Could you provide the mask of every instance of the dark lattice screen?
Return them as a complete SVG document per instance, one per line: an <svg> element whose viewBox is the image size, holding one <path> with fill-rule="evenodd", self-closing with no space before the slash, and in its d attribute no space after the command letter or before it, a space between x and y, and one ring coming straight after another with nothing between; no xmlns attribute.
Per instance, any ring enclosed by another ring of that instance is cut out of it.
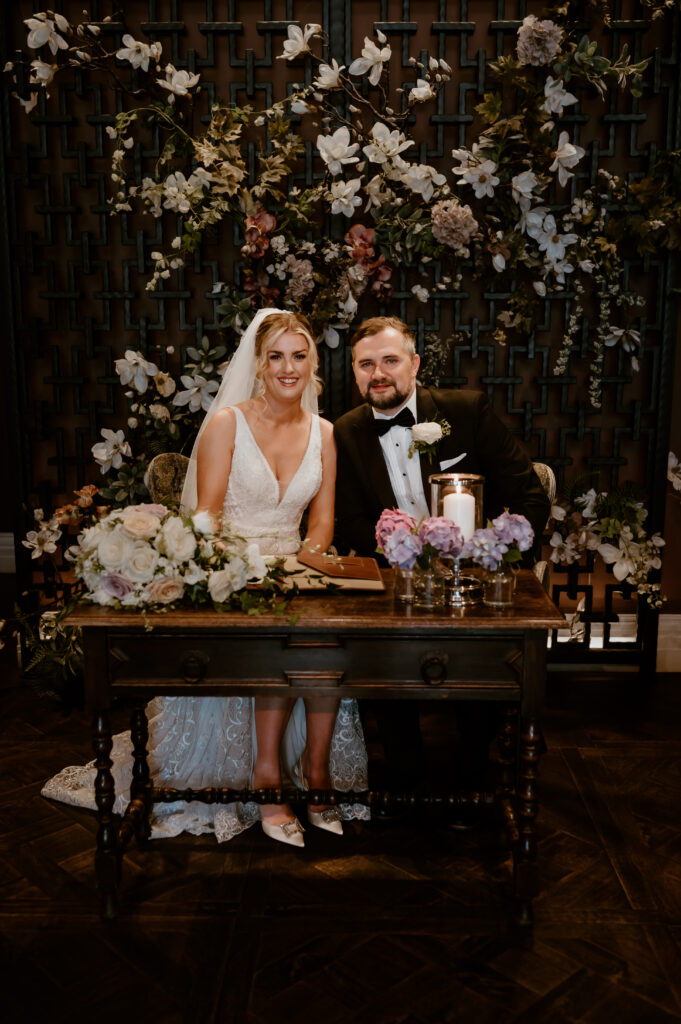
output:
<svg viewBox="0 0 681 1024"><path fill-rule="evenodd" d="M124 399L112 363L127 348L140 349L163 367L178 368L183 347L217 331L213 282L240 274L235 226L226 223L189 266L150 297L143 288L151 272L150 254L161 242L162 221L109 216L106 205L111 151L104 129L121 102L107 81L74 75L28 118L7 94L3 99L2 199L5 222L5 350L20 500L49 509L98 473L89 454L102 426L120 426L125 420ZM639 374L633 376L621 351L608 351L602 410L592 411L587 402L587 342L574 355L569 376L557 378L551 373L572 294L548 302L531 341L500 346L491 338L503 294L443 292L425 307L412 298L413 275L399 273L392 310L414 325L422 348L426 332L457 332L458 339L441 385L485 388L496 411L521 439L533 458L552 464L560 480L597 471L602 490L628 478L641 483L651 495L652 526L661 527L675 327L669 259L664 256L626 260L627 280L649 300L642 326L645 349ZM126 27L114 20L107 30L116 44L124 31L163 42L164 56L179 68L200 71L207 88L194 116L205 119L213 97L265 107L306 74L304 65L276 61L289 22L322 21L338 61L347 65L360 50L364 36L380 26L401 61L406 84L409 55L443 57L456 70L446 92L410 126L421 161L449 168L451 147L471 144L479 130L473 109L489 86L486 63L512 49L520 19L542 7L521 2L448 0L410 2L263 2L231 0L126 0ZM615 21L600 42L607 54L628 43L635 58L654 55L642 100L610 92L604 104L591 102L570 108L562 118L573 139L588 150L572 182L574 189L594 180L597 166L635 177L647 173L660 149L679 147L679 19L652 24L640 3L614 3ZM333 419L353 403L352 379L347 351L323 349L327 415ZM3 61L26 42L21 20L33 12L23 0L4 5ZM592 576L572 572L570 583L558 572L555 592L568 607L583 594L592 601ZM611 576L599 587L606 618L623 606ZM298 183L308 183L322 172L310 140ZM119 5L99 0L89 7L93 21L115 13ZM74 22L80 19L82 0L68 0L57 7ZM642 620L638 649L654 635ZM403 85L395 62L392 86ZM341 234L347 225L328 225L330 233ZM362 315L378 311L365 304Z"/></svg>

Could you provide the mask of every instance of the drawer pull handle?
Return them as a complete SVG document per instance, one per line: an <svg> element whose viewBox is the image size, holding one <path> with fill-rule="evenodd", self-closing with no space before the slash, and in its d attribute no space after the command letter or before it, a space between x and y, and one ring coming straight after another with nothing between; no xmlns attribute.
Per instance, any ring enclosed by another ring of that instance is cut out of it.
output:
<svg viewBox="0 0 681 1024"><path fill-rule="evenodd" d="M207 668L209 663L209 657L205 652L193 650L187 652L182 658L180 665L180 671L184 680L188 682L197 682L201 680L205 677Z"/></svg>
<svg viewBox="0 0 681 1024"><path fill-rule="evenodd" d="M424 682L430 685L439 685L446 679L449 657L447 653L440 651L433 651L422 655L420 659L420 665L421 675Z"/></svg>

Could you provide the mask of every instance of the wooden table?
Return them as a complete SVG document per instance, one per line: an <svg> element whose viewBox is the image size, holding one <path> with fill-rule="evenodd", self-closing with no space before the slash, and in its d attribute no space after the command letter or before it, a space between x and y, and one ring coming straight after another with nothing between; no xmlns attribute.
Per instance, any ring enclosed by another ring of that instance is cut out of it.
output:
<svg viewBox="0 0 681 1024"><path fill-rule="evenodd" d="M498 739L501 765L499 783L493 794L460 794L449 802L495 802L500 807L514 859L514 887L522 923L531 922L531 901L537 890L535 820L538 808L536 782L542 740L538 719L544 696L547 632L565 623L531 571L520 571L514 608L496 613L479 604L468 608L423 612L393 603L391 572L385 571L386 593L317 592L300 595L289 608L299 616L293 626L286 617L186 609L149 617L95 606L82 606L69 617L70 625L82 627L87 708L93 713L93 747L96 757L95 797L98 810L96 868L104 918L115 917L122 853L133 835L142 843L150 836L149 816L155 801L176 799L227 802L252 798L250 791L219 788L175 790L152 785L147 759L146 702L158 695L224 696L264 694L289 697L322 696L433 700L489 700L503 702L505 711ZM115 795L110 756L112 741L108 712L113 696L132 698L133 767L130 803L120 825L112 814ZM385 793L364 793L358 798L371 805L385 799ZM259 791L260 803L270 791Z"/></svg>

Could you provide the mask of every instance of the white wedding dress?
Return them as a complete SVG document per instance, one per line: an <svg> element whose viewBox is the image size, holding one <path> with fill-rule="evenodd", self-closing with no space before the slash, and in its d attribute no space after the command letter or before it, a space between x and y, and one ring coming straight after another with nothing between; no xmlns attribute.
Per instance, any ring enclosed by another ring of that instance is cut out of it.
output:
<svg viewBox="0 0 681 1024"><path fill-rule="evenodd" d="M211 786L247 787L256 753L253 701L250 697L211 698L157 697L146 707L149 724L149 763L154 784L161 786L200 788ZM300 464L284 495L280 497L279 483L254 438L242 412L235 407L236 431L234 452L224 507L232 531L259 546L262 554L288 555L297 552L301 542L299 530L301 517L322 483L320 417L312 415L308 446ZM152 838L172 837L184 832L199 834L213 832L220 843L232 838L260 819L256 803L217 805L179 802L155 805L152 818ZM367 789L367 757L356 700L341 700L330 751L330 770L335 788L340 790ZM94 794L95 768L94 763L66 768L44 785L42 795L68 804L96 809ZM116 793L114 812L122 814L128 804L132 764L130 735L126 732L113 737L112 762ZM282 743L282 763L289 775L305 744L305 711L303 701L297 700ZM340 806L343 818L369 818L369 809L362 804Z"/></svg>

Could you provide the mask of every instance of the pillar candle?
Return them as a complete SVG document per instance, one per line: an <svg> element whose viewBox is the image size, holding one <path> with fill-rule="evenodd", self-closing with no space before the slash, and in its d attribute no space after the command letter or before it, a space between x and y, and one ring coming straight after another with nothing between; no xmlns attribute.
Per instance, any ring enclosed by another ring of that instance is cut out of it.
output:
<svg viewBox="0 0 681 1024"><path fill-rule="evenodd" d="M465 542L471 538L475 530L476 504L474 496L468 493L458 492L452 492L444 496L442 514L456 524L462 532Z"/></svg>

